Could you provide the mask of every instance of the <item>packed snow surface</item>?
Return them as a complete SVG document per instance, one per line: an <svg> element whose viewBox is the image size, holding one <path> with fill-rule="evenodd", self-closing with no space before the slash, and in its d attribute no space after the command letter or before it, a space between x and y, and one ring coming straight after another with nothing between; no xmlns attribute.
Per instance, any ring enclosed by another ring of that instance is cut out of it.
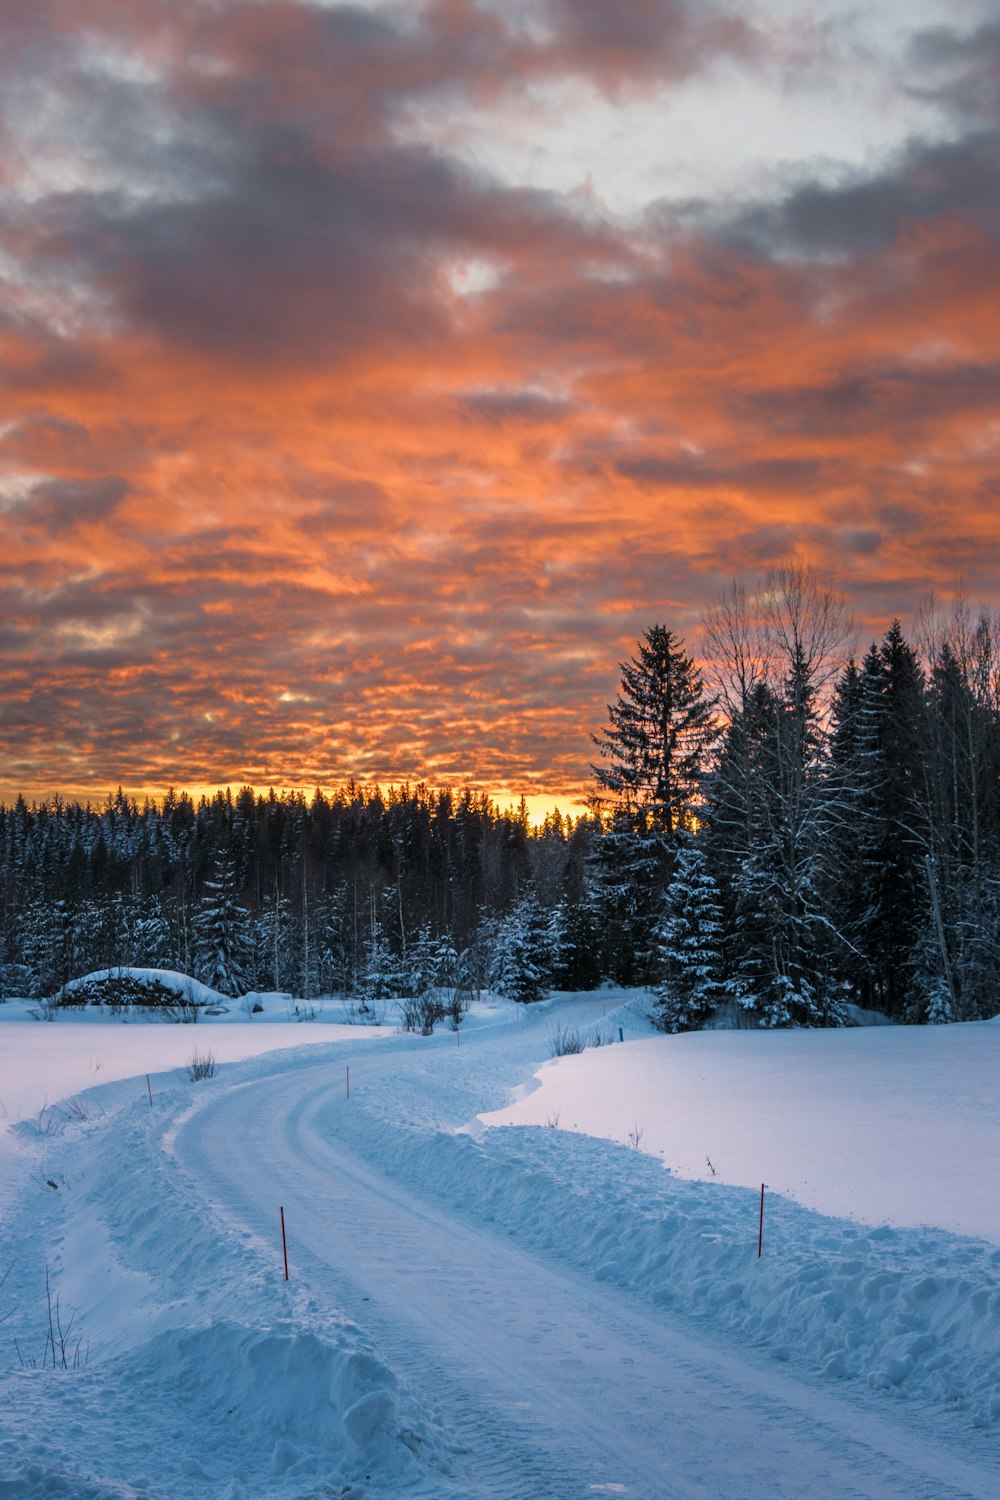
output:
<svg viewBox="0 0 1000 1500"><path fill-rule="evenodd" d="M986 1080L996 1072L1000 1027L656 1038L624 995L562 998L525 1011L485 1004L460 1029L427 1038L225 1017L193 1027L68 1021L0 1023L0 1097L31 1097L0 1146L0 1498L278 1499L573 1500L609 1493L647 1500L828 1500L995 1500L1000 1449L1000 1246L987 1221L974 1233L955 1218L959 1197L938 1180L972 1153L983 1199L994 1189L998 1123ZM897 1132L892 1177L910 1182L893 1209L833 1200L848 1180L884 1174L872 1140ZM553 1030L570 1023L627 1039L545 1067ZM542 1124L486 1128L517 1092ZM195 1047L230 1059L208 1080L191 1082L185 1065ZM926 1107L949 1146L930 1162L916 1127ZM853 1167L805 1204L802 1183L829 1176L841 1157ZM760 1179L770 1182L762 1257L757 1258ZM838 1122L837 1149L824 1154L825 1128L812 1117ZM905 1221L923 1179L921 1228ZM286 1224L290 1279L284 1275L280 1214Z"/></svg>

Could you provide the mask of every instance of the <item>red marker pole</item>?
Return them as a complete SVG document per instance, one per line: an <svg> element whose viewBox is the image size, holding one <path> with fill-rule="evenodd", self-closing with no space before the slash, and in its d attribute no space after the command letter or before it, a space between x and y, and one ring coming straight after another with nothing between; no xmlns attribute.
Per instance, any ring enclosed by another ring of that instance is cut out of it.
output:
<svg viewBox="0 0 1000 1500"><path fill-rule="evenodd" d="M146 1075L147 1081L147 1088L149 1097L149 1101L151 1108L153 1103L152 1098L150 1080L148 1072Z"/></svg>
<svg viewBox="0 0 1000 1500"><path fill-rule="evenodd" d="M283 1205L280 1210L282 1241L284 1264L284 1278L286 1282L289 1280L289 1274L284 1212Z"/></svg>
<svg viewBox="0 0 1000 1500"><path fill-rule="evenodd" d="M761 1187L759 1225L758 1248L758 1258L761 1258L762 1253L764 1207L765 1183Z"/></svg>

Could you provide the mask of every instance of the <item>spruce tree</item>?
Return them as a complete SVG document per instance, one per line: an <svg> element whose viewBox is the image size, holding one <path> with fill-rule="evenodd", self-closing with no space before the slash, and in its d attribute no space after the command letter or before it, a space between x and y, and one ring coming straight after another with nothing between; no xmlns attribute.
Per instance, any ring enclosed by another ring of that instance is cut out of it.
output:
<svg viewBox="0 0 1000 1500"><path fill-rule="evenodd" d="M205 881L201 900L194 919L195 941L195 956L197 975L204 983L226 995L236 997L248 990L247 969L251 954L248 914L239 901L233 860L226 856L219 860Z"/></svg>
<svg viewBox="0 0 1000 1500"><path fill-rule="evenodd" d="M609 967L613 977L627 984L653 975L654 926L680 837L694 826L708 752L715 735L711 699L706 695L701 675L679 638L668 628L654 624L640 639L636 655L620 665L621 687L615 703L608 706L608 726L593 739L605 762L592 768L601 791L598 802L606 811L607 827L596 853L609 945Z"/></svg>
<svg viewBox="0 0 1000 1500"><path fill-rule="evenodd" d="M673 876L666 891L663 917L658 928L658 954L660 978L656 988L656 1020L668 1032L694 1029L702 1025L725 998L722 970L721 935L721 908L718 888L709 868L705 850L696 839L686 837L677 852Z"/></svg>
<svg viewBox="0 0 1000 1500"><path fill-rule="evenodd" d="M522 1003L531 1003L543 999L547 993L551 972L550 936L547 916L533 892L521 898L509 914L499 920L491 974L491 986L506 998Z"/></svg>

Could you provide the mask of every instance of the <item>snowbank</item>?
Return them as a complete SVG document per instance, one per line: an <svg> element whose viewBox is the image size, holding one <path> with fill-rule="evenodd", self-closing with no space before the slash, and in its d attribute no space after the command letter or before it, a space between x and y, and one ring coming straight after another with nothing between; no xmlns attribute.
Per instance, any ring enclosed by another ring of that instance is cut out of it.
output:
<svg viewBox="0 0 1000 1500"><path fill-rule="evenodd" d="M269 1494L333 1494L355 1500L370 1494L366 1476L377 1474L382 1495L410 1489L420 1473L410 1445L434 1453L433 1440L412 1431L413 1414L402 1411L396 1375L371 1347L362 1330L283 1280L275 1243L262 1245L242 1229L214 1221L180 1171L164 1171L162 1144L184 1119L228 1085L222 1077L198 1086L163 1078L151 1105L125 1082L89 1091L59 1134L48 1136L27 1122L16 1132L23 1154L11 1164L37 1220L20 1217L17 1252L4 1292L8 1336L25 1354L17 1403L9 1403L0 1444L0 1495L3 1499L148 1500L150 1494L251 1500L265 1475ZM70 1327L67 1371L43 1369L47 1271L58 1288L62 1323ZM113 1415L114 1443L108 1441L107 1412ZM89 1431L106 1433L95 1449Z"/></svg>

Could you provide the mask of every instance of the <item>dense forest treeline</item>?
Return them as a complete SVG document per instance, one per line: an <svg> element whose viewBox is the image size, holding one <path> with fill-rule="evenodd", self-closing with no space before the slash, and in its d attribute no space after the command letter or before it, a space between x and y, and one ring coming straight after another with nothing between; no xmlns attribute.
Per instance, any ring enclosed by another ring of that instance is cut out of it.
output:
<svg viewBox="0 0 1000 1500"><path fill-rule="evenodd" d="M845 659L848 626L841 601L804 568L772 573L752 598L738 586L709 613L703 669L668 627L653 625L621 668L621 688L599 735L592 815L530 827L525 810L501 811L484 794L403 786L384 791L350 784L331 797L224 792L196 803L182 793L140 807L120 791L98 808L60 801L0 807L0 995L49 996L92 969L138 966L180 969L231 995L274 988L306 998L336 992L368 1000L495 987L521 1001L536 999L549 987L591 988L605 978L650 986L662 1025L672 1030L699 1025L722 1007L751 1024L840 1025L849 1002L909 1021L968 1019L996 1013L1000 926L1000 637L995 622L957 607L947 621L926 620L919 651L896 622L860 661Z"/></svg>
<svg viewBox="0 0 1000 1500"><path fill-rule="evenodd" d="M543 912L549 929L568 905L584 900L586 859L594 829L586 818L573 825L554 813L539 830L530 828L525 808L502 813L485 794L402 786L383 791L351 784L332 796L225 791L195 803L182 792L141 806L120 792L98 808L60 801L0 808L0 907L3 992L47 996L73 978L98 968L132 965L178 969L233 995L249 989L282 989L307 998L332 991L376 998L418 989L445 970L461 970L471 988L486 985L500 917L519 911ZM600 975L590 960L555 976L571 986L596 983Z"/></svg>

